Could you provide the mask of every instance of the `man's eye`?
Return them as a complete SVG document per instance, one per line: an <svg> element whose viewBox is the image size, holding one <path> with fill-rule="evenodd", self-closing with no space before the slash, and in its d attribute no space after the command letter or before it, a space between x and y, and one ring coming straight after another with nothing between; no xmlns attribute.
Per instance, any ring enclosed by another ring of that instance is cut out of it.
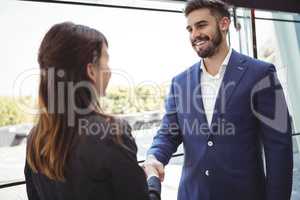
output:
<svg viewBox="0 0 300 200"><path fill-rule="evenodd" d="M201 24L197 25L197 28L202 28L206 26L206 24Z"/></svg>

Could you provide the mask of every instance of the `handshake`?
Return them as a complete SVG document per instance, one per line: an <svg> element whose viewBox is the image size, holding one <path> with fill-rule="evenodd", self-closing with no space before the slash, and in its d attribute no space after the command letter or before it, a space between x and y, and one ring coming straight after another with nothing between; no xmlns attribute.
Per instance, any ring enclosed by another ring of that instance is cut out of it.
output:
<svg viewBox="0 0 300 200"><path fill-rule="evenodd" d="M164 165L159 161L153 155L149 155L146 160L142 166L144 170L147 177L148 178L152 177L153 176L158 177L160 179L161 183L164 179L165 172L164 171Z"/></svg>

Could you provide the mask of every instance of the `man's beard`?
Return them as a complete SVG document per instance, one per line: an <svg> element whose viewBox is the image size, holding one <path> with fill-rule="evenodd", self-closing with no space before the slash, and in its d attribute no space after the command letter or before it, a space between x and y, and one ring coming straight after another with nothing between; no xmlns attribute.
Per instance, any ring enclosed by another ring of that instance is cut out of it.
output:
<svg viewBox="0 0 300 200"><path fill-rule="evenodd" d="M222 35L220 30L218 26L217 27L216 32L214 36L211 41L207 41L209 40L208 36L200 36L196 38L192 41L192 44L196 50L197 53L199 57L204 58L210 57L213 56L220 45L222 41ZM208 46L204 49L202 50L197 48L195 44L198 41L204 41L202 40L209 42Z"/></svg>

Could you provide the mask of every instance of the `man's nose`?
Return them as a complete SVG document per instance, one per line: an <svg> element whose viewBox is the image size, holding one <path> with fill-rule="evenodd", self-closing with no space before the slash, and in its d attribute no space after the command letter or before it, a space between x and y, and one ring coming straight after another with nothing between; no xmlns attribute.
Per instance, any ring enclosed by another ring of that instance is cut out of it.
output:
<svg viewBox="0 0 300 200"><path fill-rule="evenodd" d="M193 29L190 36L191 36L191 40L192 38L193 40L199 36L200 35L199 31L198 31L195 29Z"/></svg>

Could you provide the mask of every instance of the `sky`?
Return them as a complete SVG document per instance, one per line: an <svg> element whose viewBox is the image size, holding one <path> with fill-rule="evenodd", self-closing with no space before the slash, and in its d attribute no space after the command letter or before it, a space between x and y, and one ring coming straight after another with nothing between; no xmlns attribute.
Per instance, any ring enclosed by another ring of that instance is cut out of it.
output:
<svg viewBox="0 0 300 200"><path fill-rule="evenodd" d="M199 58L190 45L188 33L185 28L186 26L186 19L182 13L176 13L140 10L110 8L86 6L29 2L6 0L0 0L0 59L1 63L0 68L0 96L22 96L26 95L37 96L38 76L39 73L37 59L38 48L43 37L49 28L54 24L66 21L71 21L78 24L88 25L101 31L108 39L109 44L110 64L113 74L110 82L110 86L118 85L129 86L137 86L147 84L155 85L169 82L173 76L183 71L193 64L199 61ZM246 25L242 23L242 29L240 33L234 30L232 22L230 34L231 34L231 46L238 50L240 40L236 39L242 35L242 48L245 49L245 44L251 44L251 37L243 38L247 31ZM264 34L259 34L259 39L265 41L272 31L272 26L267 23L257 23L257 30L263 30ZM248 54L252 52L242 52Z"/></svg>
<svg viewBox="0 0 300 200"><path fill-rule="evenodd" d="M37 53L40 43L47 30L54 24L66 21L71 21L78 24L83 24L100 30L108 39L109 44L110 64L113 73L110 85L138 85L146 83L155 84L160 84L170 81L173 76L184 70L199 60L196 54L192 49L188 38L188 34L185 28L185 18L183 14L179 13L174 13L125 9L70 5L38 3L6 0L2 0L0 4L0 25L1 29L0 36L0 58L1 62L0 85L0 95L10 96L37 95L38 73Z"/></svg>

